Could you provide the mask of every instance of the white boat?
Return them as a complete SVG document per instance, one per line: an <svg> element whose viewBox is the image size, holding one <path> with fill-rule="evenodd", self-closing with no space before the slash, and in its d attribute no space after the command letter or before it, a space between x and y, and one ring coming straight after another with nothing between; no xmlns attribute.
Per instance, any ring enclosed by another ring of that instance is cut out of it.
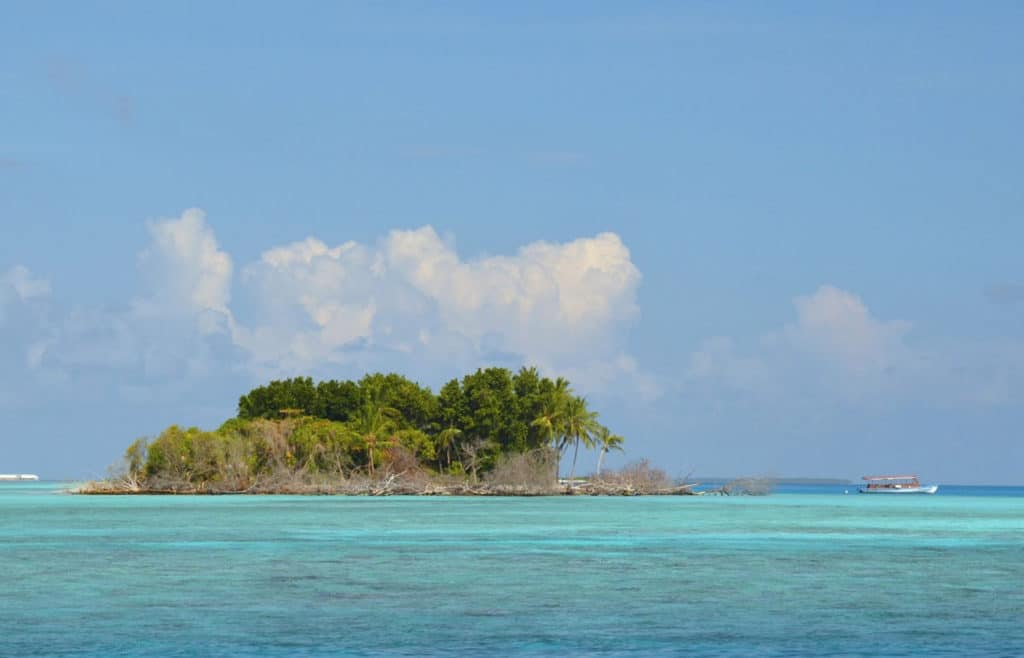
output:
<svg viewBox="0 0 1024 658"><path fill-rule="evenodd" d="M886 475L884 476L863 476L866 484L859 489L859 493L874 494L933 494L937 492L938 485L928 485L922 486L917 476L913 475Z"/></svg>
<svg viewBox="0 0 1024 658"><path fill-rule="evenodd" d="M38 481L39 477L33 474L0 474L0 481Z"/></svg>

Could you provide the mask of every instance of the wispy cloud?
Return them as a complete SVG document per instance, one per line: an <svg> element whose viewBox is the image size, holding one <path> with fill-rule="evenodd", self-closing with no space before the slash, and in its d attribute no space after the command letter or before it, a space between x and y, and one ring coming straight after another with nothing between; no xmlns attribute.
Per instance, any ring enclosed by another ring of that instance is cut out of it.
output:
<svg viewBox="0 0 1024 658"><path fill-rule="evenodd" d="M744 345L729 336L710 338L691 354L684 385L690 390L724 390L787 405L811 400L815 403L889 404L895 401L918 401L927 403L1001 405L1024 399L1024 343L983 341L910 342L912 324L902 320L883 320L874 315L860 296L825 284L812 294L794 298L795 319L780 329L765 334L751 344Z"/></svg>
<svg viewBox="0 0 1024 658"><path fill-rule="evenodd" d="M1024 284L1013 284L1003 283L991 285L985 289L985 296L991 302L997 304L1011 304L1024 302Z"/></svg>
<svg viewBox="0 0 1024 658"><path fill-rule="evenodd" d="M13 298L23 302L36 298L47 297L52 292L48 280L36 277L25 265L15 265L6 272L0 275L0 302L4 301L5 297Z"/></svg>
<svg viewBox="0 0 1024 658"><path fill-rule="evenodd" d="M0 403L9 404L17 399L19 392L25 388L25 371L35 369L45 349L51 330L48 317L51 287L48 281L36 275L25 265L16 265L0 271Z"/></svg>
<svg viewBox="0 0 1024 658"><path fill-rule="evenodd" d="M70 57L53 57L46 63L46 77L58 93L67 98L94 111L98 111L113 119L123 126L129 126L134 122L137 110L134 98L123 91L114 89L102 80L91 74L80 60Z"/></svg>
<svg viewBox="0 0 1024 658"><path fill-rule="evenodd" d="M864 302L854 294L829 285L823 285L813 294L796 298L794 302L797 313L797 321L786 328L786 337L795 349L812 352L834 363L847 373L860 374L883 371L900 358L905 348L903 340L911 325L902 320L884 321L874 317Z"/></svg>

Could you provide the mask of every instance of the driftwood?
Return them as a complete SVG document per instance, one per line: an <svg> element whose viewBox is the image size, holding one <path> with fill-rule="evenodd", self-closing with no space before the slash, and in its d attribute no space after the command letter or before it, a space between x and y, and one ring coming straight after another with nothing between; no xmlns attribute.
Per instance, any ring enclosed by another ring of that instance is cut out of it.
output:
<svg viewBox="0 0 1024 658"><path fill-rule="evenodd" d="M565 495L612 496L665 495L694 495L695 483L656 488L639 487L632 484L597 481L578 482L567 486L519 484L474 483L467 481L437 481L412 474L397 473L374 479L365 478L330 482L300 482L256 483L243 489L219 486L215 483L205 483L199 486L188 483L154 483L149 486L144 483L127 486L123 482L107 480L87 483L74 492L89 495L169 495L280 494L378 496L515 496L519 497Z"/></svg>
<svg viewBox="0 0 1024 658"><path fill-rule="evenodd" d="M660 495L695 495L694 489L698 484L690 483L665 487L639 487L629 483L615 483L596 480L573 484L565 489L565 493L570 495L615 496Z"/></svg>
<svg viewBox="0 0 1024 658"><path fill-rule="evenodd" d="M396 473L390 469L373 474L361 473L314 475L303 470L272 474L252 480L206 481L197 483L186 480L161 480L122 476L86 483L74 492L82 494L103 495L159 494L170 495L274 494L377 496L547 496L574 495L596 496L687 495L765 495L771 492L775 482L767 478L743 478L731 481L716 489L697 491L698 483L676 483L661 470L651 467L645 460L591 479L551 481L549 465L542 457L527 454L502 463L482 481L429 473L413 466Z"/></svg>
<svg viewBox="0 0 1024 658"><path fill-rule="evenodd" d="M767 495L771 492L775 485L775 481L770 478L740 478L726 483L722 486L714 489L699 492L700 495L734 496L739 495L750 496Z"/></svg>

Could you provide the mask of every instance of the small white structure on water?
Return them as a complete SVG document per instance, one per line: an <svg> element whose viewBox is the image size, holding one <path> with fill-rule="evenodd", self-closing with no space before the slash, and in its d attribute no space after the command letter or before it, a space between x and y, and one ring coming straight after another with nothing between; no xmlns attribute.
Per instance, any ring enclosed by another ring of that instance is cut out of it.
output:
<svg viewBox="0 0 1024 658"><path fill-rule="evenodd" d="M0 474L0 481L38 481L39 477L33 474Z"/></svg>

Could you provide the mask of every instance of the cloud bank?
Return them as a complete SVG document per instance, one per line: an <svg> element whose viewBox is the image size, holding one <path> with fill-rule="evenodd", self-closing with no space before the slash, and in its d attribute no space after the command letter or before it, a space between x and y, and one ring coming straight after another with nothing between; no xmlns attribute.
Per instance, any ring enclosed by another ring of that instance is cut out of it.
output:
<svg viewBox="0 0 1024 658"><path fill-rule="evenodd" d="M33 369L70 384L76 373L111 373L111 384L127 392L145 390L147 382L182 382L217 371L229 371L256 379L301 374L354 376L371 369L397 368L452 373L486 364L535 364L552 373L573 372L586 378L578 383L581 390L599 390L605 383L624 377L645 383L649 394L656 389L622 347L626 330L637 316L636 293L642 277L620 237L608 232L563 243L534 242L506 255L466 259L430 226L389 232L371 245L347 242L332 246L315 237L266 249L257 261L237 268L200 209L188 209L181 216L149 222L149 241L138 257L140 292L121 309L75 308L64 314L33 347ZM49 294L49 285L23 268L13 268L1 279L0 307Z"/></svg>
<svg viewBox="0 0 1024 658"><path fill-rule="evenodd" d="M568 376L583 393L615 392L640 400L657 399L666 387L718 404L724 395L742 396L775 404L887 404L897 401L1003 405L1024 399L1024 347L1018 342L916 341L909 321L881 318L856 293L827 284L792 300L792 320L751 340L727 335L708 337L680 363L665 364L673 379L651 376L626 349L629 327L638 319L637 294L642 277L622 239L610 232L559 243L537 241L502 255L468 258L458 252L454 240L429 226L388 232L370 243L342 242L332 245L315 237L268 248L253 262L237 266L200 209L188 209L179 216L149 222L149 240L138 256L139 291L119 308L55 307L49 282L20 264L0 271L0 317L4 364L21 364L38 385L88 396L112 389L127 399L151 399L197 391L191 382L233 377L230 389L267 378L300 375L345 377L371 370L399 370L433 382L484 365L535 364L548 373ZM8 368L5 398L17 397L20 379Z"/></svg>

